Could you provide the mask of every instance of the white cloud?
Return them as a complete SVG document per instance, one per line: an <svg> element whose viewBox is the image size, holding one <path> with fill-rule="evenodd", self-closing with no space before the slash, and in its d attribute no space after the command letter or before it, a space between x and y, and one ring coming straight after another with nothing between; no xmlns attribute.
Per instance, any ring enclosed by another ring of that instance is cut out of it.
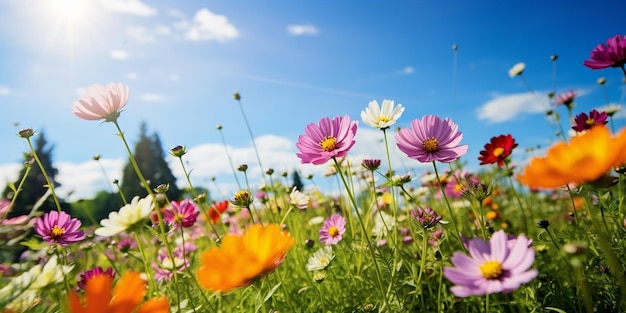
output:
<svg viewBox="0 0 626 313"><path fill-rule="evenodd" d="M150 102L161 102L166 100L167 98L164 96L159 94L149 93L145 93L140 96L141 101Z"/></svg>
<svg viewBox="0 0 626 313"><path fill-rule="evenodd" d="M319 33L319 31L315 26L311 25L288 25L287 27L287 31L292 35L298 36L305 35L315 35Z"/></svg>
<svg viewBox="0 0 626 313"><path fill-rule="evenodd" d="M6 186L11 183L15 183L18 179L19 173L23 165L18 163L12 163L8 164L0 164L0 186Z"/></svg>
<svg viewBox="0 0 626 313"><path fill-rule="evenodd" d="M122 159L101 159L97 161L92 160L80 163L58 162L54 164L58 171L56 179L62 185L54 191L61 197L64 197L66 201L74 201L80 199L88 199L93 197L99 191L103 190L108 191L115 190L112 180L116 179L121 181L123 168L126 160Z"/></svg>
<svg viewBox="0 0 626 313"><path fill-rule="evenodd" d="M138 79L139 75L137 72L130 72L126 74L126 76L129 80L133 80Z"/></svg>
<svg viewBox="0 0 626 313"><path fill-rule="evenodd" d="M185 38L194 41L214 41L223 42L237 38L239 34L235 26L229 22L226 16L216 14L205 8L196 11L191 24L183 21L183 22L175 24L175 27L185 30Z"/></svg>
<svg viewBox="0 0 626 313"><path fill-rule="evenodd" d="M128 54L126 51L118 49L111 51L111 55L110 53L111 58L118 60L125 60L128 58Z"/></svg>
<svg viewBox="0 0 626 313"><path fill-rule="evenodd" d="M492 123L499 123L512 120L521 115L526 114L544 113L550 106L547 97L543 98L538 94L528 92L526 93L503 95L495 95L493 99L484 104L477 109L478 119L481 120L486 120Z"/></svg>
<svg viewBox="0 0 626 313"><path fill-rule="evenodd" d="M5 96L10 94L11 92L11 91L8 87L0 85L0 96Z"/></svg>
<svg viewBox="0 0 626 313"><path fill-rule="evenodd" d="M100 0L99 3L105 10L110 11L116 13L121 13L134 15L145 16L153 16L157 14L157 10L138 0Z"/></svg>
<svg viewBox="0 0 626 313"><path fill-rule="evenodd" d="M407 66L401 70L400 73L401 74L408 75L414 73L414 68L410 66Z"/></svg>

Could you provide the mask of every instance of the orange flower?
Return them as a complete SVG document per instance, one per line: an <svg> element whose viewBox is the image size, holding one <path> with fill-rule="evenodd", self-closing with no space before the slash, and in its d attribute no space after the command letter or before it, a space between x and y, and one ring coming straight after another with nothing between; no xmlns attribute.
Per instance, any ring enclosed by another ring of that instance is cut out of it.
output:
<svg viewBox="0 0 626 313"><path fill-rule="evenodd" d="M571 184L581 184L598 180L604 175L610 172L612 168L622 165L626 162L626 129L621 130L616 136L612 137L608 129L603 126L596 126L582 135L572 138L569 144L562 142L556 144L549 148L546 156L532 159L530 163L517 178L523 184L533 188L556 188Z"/></svg>
<svg viewBox="0 0 626 313"><path fill-rule="evenodd" d="M147 289L146 284L136 272L128 272L121 277L111 294L111 289L113 281L107 275L99 275L95 276L86 283L86 298L83 304L77 294L72 291L69 296L69 302L72 313L127 313L131 312L144 313L165 313L169 312L169 304L167 298L163 297L149 300L144 302L144 297Z"/></svg>
<svg viewBox="0 0 626 313"><path fill-rule="evenodd" d="M197 272L198 280L203 287L210 290L222 292L227 292L233 289L251 284L257 279L274 271L283 260L287 252L296 241L288 233L281 230L279 225L273 224L265 226L256 224L248 228L242 236L228 234L222 238L221 247L212 247L201 254L201 264Z"/></svg>

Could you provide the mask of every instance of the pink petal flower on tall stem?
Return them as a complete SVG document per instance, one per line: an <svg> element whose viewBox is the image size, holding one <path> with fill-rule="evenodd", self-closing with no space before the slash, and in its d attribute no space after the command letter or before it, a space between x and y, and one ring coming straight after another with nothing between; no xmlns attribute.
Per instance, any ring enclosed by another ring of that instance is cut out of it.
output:
<svg viewBox="0 0 626 313"><path fill-rule="evenodd" d="M82 119L89 120L97 120L114 121L119 117L120 111L127 103L129 95L129 90L128 86L121 83L110 83L105 86L98 84L91 85L85 89L85 95L75 101L72 108L74 115Z"/></svg>
<svg viewBox="0 0 626 313"><path fill-rule="evenodd" d="M350 121L350 116L346 115L343 117L336 117L332 119L325 117L320 120L318 124L311 123L305 127L305 133L299 136L296 146L300 151L297 155L301 160L302 164L310 163L316 165L323 164L332 158L339 158L345 156L349 150L355 143L354 139L358 125L358 121Z"/></svg>
<svg viewBox="0 0 626 313"><path fill-rule="evenodd" d="M172 201L169 207L164 211L164 215L163 217L164 221L176 227L191 227L195 223L198 216L200 212L195 204L189 199L185 199L179 202L175 201Z"/></svg>
<svg viewBox="0 0 626 313"><path fill-rule="evenodd" d="M398 148L402 151L409 157L423 163L438 161L446 163L452 162L467 153L468 145L459 145L463 137L462 133L458 131L458 125L448 118L444 120L437 116L433 115L425 115L422 120L416 119L411 122L411 128L405 128L400 130L395 136Z"/></svg>
<svg viewBox="0 0 626 313"><path fill-rule="evenodd" d="M623 37L619 34L607 40L606 44L600 44L593 49L590 54L590 60L585 60L584 65L591 69L604 69L610 67L618 67L623 69L626 62L626 36Z"/></svg>
<svg viewBox="0 0 626 313"><path fill-rule="evenodd" d="M536 269L530 269L534 261L535 249L529 246L529 240L523 235L518 236L516 240L510 240L503 230L499 230L493 234L489 242L485 242L480 237L467 241L466 247L471 256L458 252L454 252L451 261L454 267L444 267L444 276L455 284L449 289L458 297L478 296L500 292L508 293L517 289L523 284L527 283L536 277L538 273Z"/></svg>
<svg viewBox="0 0 626 313"><path fill-rule="evenodd" d="M320 236L320 241L323 242L327 245L333 245L338 243L342 239L342 235L345 233L345 229L346 221L344 217L338 214L334 214L327 219L326 219L322 227L319 232Z"/></svg>
<svg viewBox="0 0 626 313"><path fill-rule="evenodd" d="M83 231L79 229L81 226L81 222L77 219L62 211L59 212L55 211L51 211L46 213L35 221L34 230L39 235L46 241L52 243L57 243L61 245L66 245L72 243L78 242L84 239L85 235Z"/></svg>

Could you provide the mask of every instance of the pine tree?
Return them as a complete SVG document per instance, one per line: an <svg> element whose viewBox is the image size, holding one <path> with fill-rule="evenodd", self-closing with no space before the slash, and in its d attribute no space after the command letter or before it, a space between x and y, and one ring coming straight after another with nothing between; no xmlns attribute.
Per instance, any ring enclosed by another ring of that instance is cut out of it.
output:
<svg viewBox="0 0 626 313"><path fill-rule="evenodd" d="M17 188L21 179L26 173L27 167L32 167L18 195L13 208L9 215L11 217L27 214L29 214L34 204L45 194L48 189L46 180L40 168L34 161L33 155L29 152L24 154L24 166L20 172L17 180L13 185ZM52 152L55 145L49 145L44 133L42 130L37 132L34 144L35 151L50 180L55 188L61 185L55 180L58 170L53 166L52 157ZM42 211L46 212L56 208L52 199L48 199L41 208ZM2 196L8 199L12 199L15 193L8 185L3 192Z"/></svg>
<svg viewBox="0 0 626 313"><path fill-rule="evenodd" d="M176 179L169 167L164 157L164 151L159 136L155 133L150 136L147 135L147 128L145 122L140 126L140 137L135 147L134 156L141 173L148 182L151 189L153 189L157 186L163 184L169 184L169 188L167 195L170 200L177 200L181 195L181 191L176 185ZM132 165L129 160L124 168L121 189L125 196L129 199L135 196L145 197L148 193L141 184L137 175Z"/></svg>

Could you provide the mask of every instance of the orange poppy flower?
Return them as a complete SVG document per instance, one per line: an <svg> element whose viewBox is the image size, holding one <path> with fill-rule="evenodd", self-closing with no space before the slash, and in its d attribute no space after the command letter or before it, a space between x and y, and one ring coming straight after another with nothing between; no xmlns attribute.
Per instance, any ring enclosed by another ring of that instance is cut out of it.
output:
<svg viewBox="0 0 626 313"><path fill-rule="evenodd" d="M228 199L220 202L214 202L208 210L207 212L210 219L213 224L217 223L219 220L222 213L226 211L229 207L229 203Z"/></svg>
<svg viewBox="0 0 626 313"><path fill-rule="evenodd" d="M128 272L121 277L111 294L111 289L113 282L111 278L105 275L97 275L90 279L86 284L86 294L85 301L81 302L78 295L72 291L69 296L69 304L72 313L127 313L131 312L144 313L165 313L169 312L169 303L166 297L151 299L144 302L144 297L147 289L145 281L142 280L137 272Z"/></svg>
<svg viewBox="0 0 626 313"><path fill-rule="evenodd" d="M521 183L532 188L556 188L571 184L581 184L595 181L610 172L612 168L622 165L626 163L626 129L621 130L616 136L612 137L608 129L603 126L595 126L586 133L571 139L570 143L560 142L549 148L545 157L538 157L531 160L529 164L517 178Z"/></svg>
<svg viewBox="0 0 626 313"><path fill-rule="evenodd" d="M243 235L228 234L222 238L221 247L213 247L203 252L201 256L201 264L197 272L198 280L203 287L212 291L227 292L236 288L252 284L257 279L274 271L283 260L287 252L295 242L288 232L281 230L279 225L273 224L265 226L254 224L246 230Z"/></svg>

